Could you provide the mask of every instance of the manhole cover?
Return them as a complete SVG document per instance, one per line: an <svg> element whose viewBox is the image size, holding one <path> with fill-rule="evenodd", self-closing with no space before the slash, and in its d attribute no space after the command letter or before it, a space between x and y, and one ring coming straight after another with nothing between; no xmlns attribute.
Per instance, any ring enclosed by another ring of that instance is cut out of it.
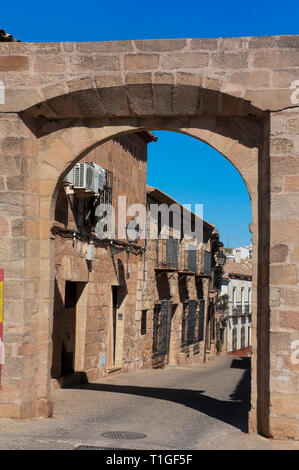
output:
<svg viewBox="0 0 299 470"><path fill-rule="evenodd" d="M108 438L113 439L117 439L132 440L143 439L147 437L147 435L142 433L133 432L121 431L109 431L111 432L106 432L102 434L102 436Z"/></svg>
<svg viewBox="0 0 299 470"><path fill-rule="evenodd" d="M124 449L108 447L95 446L87 445L79 445L73 450L124 450Z"/></svg>

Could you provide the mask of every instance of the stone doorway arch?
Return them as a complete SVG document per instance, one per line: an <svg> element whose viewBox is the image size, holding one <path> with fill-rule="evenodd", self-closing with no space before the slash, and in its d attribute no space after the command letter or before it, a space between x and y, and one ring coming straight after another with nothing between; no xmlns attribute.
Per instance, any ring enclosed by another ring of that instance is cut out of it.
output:
<svg viewBox="0 0 299 470"><path fill-rule="evenodd" d="M253 217L252 230L255 256L254 254L254 293L253 317L257 319L257 279L261 279L258 271L259 215L259 195L263 194L265 200L265 193L259 189L259 175L262 155L264 150L262 137L267 121L267 115L256 119L241 117L224 117L173 118L169 117L147 118L119 118L116 126L111 124L104 119L76 122L74 126L69 126L69 121L65 122L61 129L52 131L53 122L46 123L41 132L43 134L39 142L39 152L41 204L45 210L41 216L41 228L47 239L43 240L41 235L42 250L45 254L45 246L50 254L49 259L49 270L41 274L41 281L48 283L50 295L47 300L49 308L47 317L51 319L52 309L51 294L53 278L53 252L48 235L53 224L53 214L56 197L56 188L65 174L73 164L87 154L90 150L112 138L128 133L139 132L145 130L167 130L183 133L205 142L217 150L231 162L242 176L250 196L252 207ZM264 334L262 341L264 358L254 357L252 396L251 428L256 429L256 417L258 412L257 403L262 404L258 399L257 384L259 380L268 380L263 376L258 379L258 365L260 360L264 367L267 356L267 340ZM49 355L48 351L45 358L40 357L40 374L45 376L41 382L43 387L47 384L47 397L51 397L49 377L49 371L43 366ZM48 414L48 398L42 397L40 401L42 414ZM50 331L43 331L44 335L51 335L51 324L49 324ZM51 127L51 132L46 132L47 126ZM262 256L266 257L268 253L264 252ZM263 411L266 406L264 402L262 407ZM253 335L255 339L256 328ZM59 154L60 158L54 158ZM266 177L264 183L266 188ZM262 387L266 386L264 381Z"/></svg>
<svg viewBox="0 0 299 470"><path fill-rule="evenodd" d="M277 37L273 38L191 39L110 43L50 44L1 44L2 55L8 58L6 69L20 71L20 82L8 83L5 103L0 105L0 136L5 165L1 182L3 209L2 233L7 256L2 263L6 273L6 317L4 321L4 339L7 351L0 395L0 411L2 416L19 417L46 416L51 414L50 374L51 358L51 293L54 289L51 261L53 255L49 233L54 208L57 183L74 163L96 146L117 135L149 129L182 132L206 142L227 158L242 175L251 198L253 217L254 271L253 321L257 329L253 337L253 367L251 429L275 437L298 437L297 405L298 401L298 364L291 360L292 345L298 338L298 307L299 289L297 284L299 224L298 208L299 192L296 185L299 173L298 134L298 106L294 101L294 93L290 87L298 72L299 62L298 37ZM15 297L16 287L19 293L18 309Z"/></svg>

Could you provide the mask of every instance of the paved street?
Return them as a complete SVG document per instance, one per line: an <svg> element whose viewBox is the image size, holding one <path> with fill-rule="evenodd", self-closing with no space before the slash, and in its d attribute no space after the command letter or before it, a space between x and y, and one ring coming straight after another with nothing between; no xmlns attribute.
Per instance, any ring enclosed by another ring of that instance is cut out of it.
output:
<svg viewBox="0 0 299 470"><path fill-rule="evenodd" d="M110 376L102 380L101 384L89 384L70 389L62 389L54 391L55 413L53 418L21 421L11 420L0 420L0 449L72 449L80 445L93 445L105 447L140 449L267 449L299 448L298 442L276 442L247 434L247 416L249 400L249 358L219 358L207 364L198 366L168 368L164 370L142 370ZM125 431L146 434L145 438L136 440L112 439L101 435L110 431Z"/></svg>

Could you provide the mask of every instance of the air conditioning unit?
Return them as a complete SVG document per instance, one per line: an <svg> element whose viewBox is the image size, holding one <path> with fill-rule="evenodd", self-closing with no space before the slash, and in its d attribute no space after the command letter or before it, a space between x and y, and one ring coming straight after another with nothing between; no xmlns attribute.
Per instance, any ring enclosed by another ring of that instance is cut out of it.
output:
<svg viewBox="0 0 299 470"><path fill-rule="evenodd" d="M74 183L74 166L70 171L70 172L65 175L63 182L66 185L73 185Z"/></svg>
<svg viewBox="0 0 299 470"><path fill-rule="evenodd" d="M90 192L94 192L94 193L98 192L97 188L95 186L95 170L92 166L87 163L78 163L75 165L74 184L74 189L81 189Z"/></svg>

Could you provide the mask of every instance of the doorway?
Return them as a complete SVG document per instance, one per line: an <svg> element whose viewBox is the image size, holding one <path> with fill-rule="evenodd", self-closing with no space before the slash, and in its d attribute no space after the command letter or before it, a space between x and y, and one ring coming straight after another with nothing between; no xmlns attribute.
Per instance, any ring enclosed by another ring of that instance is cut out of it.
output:
<svg viewBox="0 0 299 470"><path fill-rule="evenodd" d="M124 308L123 302L126 296L127 291L125 286L119 286L115 285L111 287L111 314L110 318L108 335L107 356L107 367L109 371L121 368L123 359L123 349L124 327L124 316L123 311L119 311L122 305Z"/></svg>
<svg viewBox="0 0 299 470"><path fill-rule="evenodd" d="M76 343L77 317L77 304L85 286L85 282L75 282L67 280L65 283L64 302L63 302L57 282L55 288L54 307L53 330L52 338L53 342L53 346L52 367L51 374L53 378L62 377L71 374L75 372Z"/></svg>
<svg viewBox="0 0 299 470"><path fill-rule="evenodd" d="M116 350L116 341L117 335L116 337L117 319L118 298L118 286L112 286L112 327L113 331L112 348L112 364L113 368L115 366Z"/></svg>

